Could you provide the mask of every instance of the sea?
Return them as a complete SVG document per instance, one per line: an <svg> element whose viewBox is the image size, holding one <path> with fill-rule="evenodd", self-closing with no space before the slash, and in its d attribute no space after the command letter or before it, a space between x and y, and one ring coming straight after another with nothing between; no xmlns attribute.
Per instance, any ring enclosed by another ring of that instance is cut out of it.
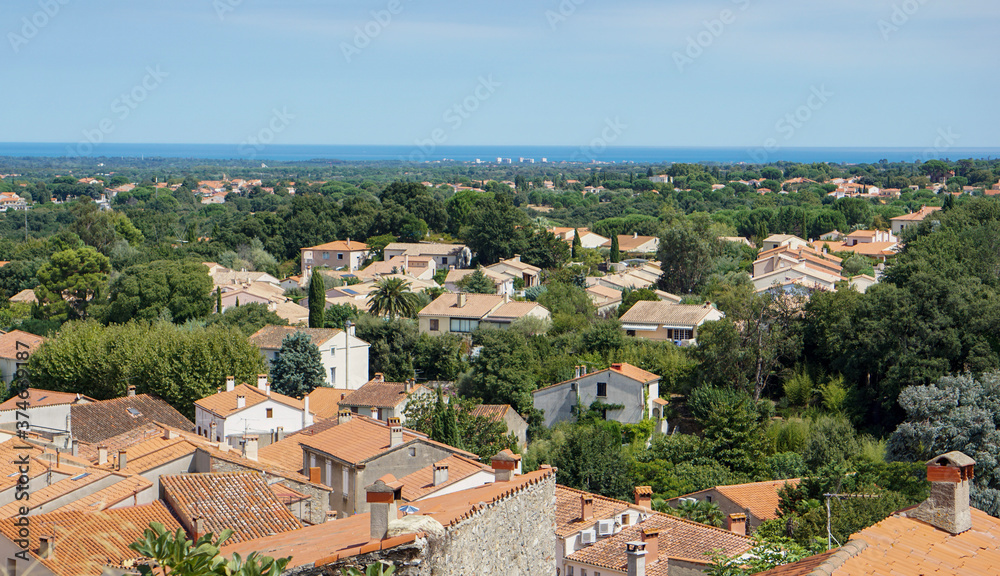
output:
<svg viewBox="0 0 1000 576"><path fill-rule="evenodd" d="M638 147L506 145L448 146L419 147L415 145L250 145L245 144L107 143L93 144L84 143L0 143L0 157L76 158L82 160L179 158L283 163L316 161L371 162L394 161L420 163L454 162L507 163L515 164L576 162L583 163L741 163L766 163L782 161L805 163L827 162L841 164L876 163L882 160L893 162L911 162L935 159L955 160L964 158L987 159L1000 157L1000 147L963 148L953 147L771 147Z"/></svg>

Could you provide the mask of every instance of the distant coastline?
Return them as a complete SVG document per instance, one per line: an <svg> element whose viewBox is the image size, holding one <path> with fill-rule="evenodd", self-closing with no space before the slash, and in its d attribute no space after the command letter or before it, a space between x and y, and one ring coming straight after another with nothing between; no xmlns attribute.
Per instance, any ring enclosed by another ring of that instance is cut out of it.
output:
<svg viewBox="0 0 1000 576"><path fill-rule="evenodd" d="M343 161L351 162L372 161L438 162L445 161L495 163L498 158L509 158L513 164L533 160L535 164L561 162L665 163L669 162L764 163L783 161L806 163L824 162L853 164L878 162L883 159L893 162L925 161L933 158L952 159L968 158L983 159L1000 157L1000 147L935 148L901 147L789 147L769 151L757 146L739 147L611 147L599 149L588 146L436 146L431 149L422 149L417 146L385 145L271 145L259 147L231 144L127 144L105 143L94 145L83 143L0 143L0 157L31 157L91 159L98 163L101 158L182 158L266 162Z"/></svg>

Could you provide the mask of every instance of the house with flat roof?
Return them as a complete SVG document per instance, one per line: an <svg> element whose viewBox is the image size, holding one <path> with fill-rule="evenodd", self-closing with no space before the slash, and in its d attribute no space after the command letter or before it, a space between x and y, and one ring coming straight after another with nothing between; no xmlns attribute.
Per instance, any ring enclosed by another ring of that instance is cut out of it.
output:
<svg viewBox="0 0 1000 576"><path fill-rule="evenodd" d="M605 419L628 424L635 424L647 418L662 419L664 402L659 397L659 376L627 363L616 363L606 369L589 372L586 366L576 366L574 378L533 391L533 406L543 412L543 422L548 428L561 421L576 419L575 409L579 405L588 408L596 402L609 406L603 409Z"/></svg>
<svg viewBox="0 0 1000 576"><path fill-rule="evenodd" d="M644 338L652 340L671 341L683 345L696 345L698 328L706 322L721 320L725 315L711 305L683 305L661 300L662 301L638 301L620 319L623 329L628 336Z"/></svg>

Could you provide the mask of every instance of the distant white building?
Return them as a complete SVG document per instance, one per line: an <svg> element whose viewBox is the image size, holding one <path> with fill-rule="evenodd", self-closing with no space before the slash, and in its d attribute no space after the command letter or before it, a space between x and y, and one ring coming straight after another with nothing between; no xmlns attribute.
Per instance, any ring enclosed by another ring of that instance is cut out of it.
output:
<svg viewBox="0 0 1000 576"><path fill-rule="evenodd" d="M353 325L349 329L350 333L336 329L305 328L289 326L265 326L250 337L251 342L257 345L270 366L275 359L285 337L296 332L306 333L319 350L326 379L326 386L335 388L356 390L368 381L370 344L353 336Z"/></svg>
<svg viewBox="0 0 1000 576"><path fill-rule="evenodd" d="M234 446L240 446L244 434L279 437L284 433L293 433L313 424L314 416L309 409L308 396L302 401L271 391L266 375L260 374L255 388L244 383L237 386L234 377L227 377L226 390L195 401L195 415L196 433L215 442L225 441Z"/></svg>

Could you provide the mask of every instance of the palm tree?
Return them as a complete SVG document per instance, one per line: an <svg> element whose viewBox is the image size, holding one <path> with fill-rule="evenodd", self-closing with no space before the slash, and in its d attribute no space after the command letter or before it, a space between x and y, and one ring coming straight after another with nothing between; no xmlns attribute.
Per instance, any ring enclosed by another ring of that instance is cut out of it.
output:
<svg viewBox="0 0 1000 576"><path fill-rule="evenodd" d="M370 314L377 316L385 316L390 318L411 317L416 315L420 300L418 295L410 291L410 283L402 278L384 278L376 282L376 290L370 294L368 300Z"/></svg>

